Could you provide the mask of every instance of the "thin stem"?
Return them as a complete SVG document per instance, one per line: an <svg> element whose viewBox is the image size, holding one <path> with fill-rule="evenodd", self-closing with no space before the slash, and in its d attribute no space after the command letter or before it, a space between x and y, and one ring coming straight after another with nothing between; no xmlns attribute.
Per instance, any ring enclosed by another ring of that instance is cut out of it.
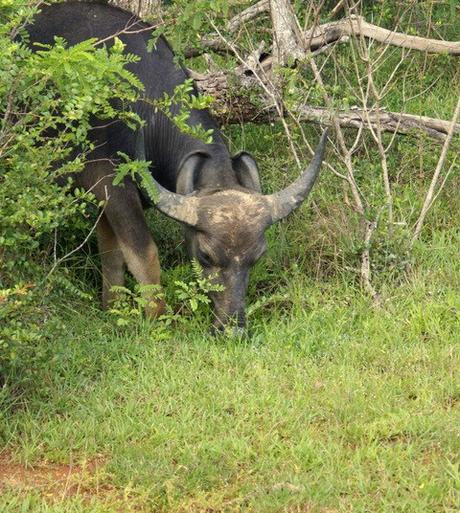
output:
<svg viewBox="0 0 460 513"><path fill-rule="evenodd" d="M446 159L447 155L455 130L456 124L460 114L460 98L459 96L457 103L450 125L449 130L440 155L432 180L424 201L419 217L416 223L413 237L411 241L412 246L418 238L422 229L424 221L428 211L434 203L434 193L443 167Z"/></svg>

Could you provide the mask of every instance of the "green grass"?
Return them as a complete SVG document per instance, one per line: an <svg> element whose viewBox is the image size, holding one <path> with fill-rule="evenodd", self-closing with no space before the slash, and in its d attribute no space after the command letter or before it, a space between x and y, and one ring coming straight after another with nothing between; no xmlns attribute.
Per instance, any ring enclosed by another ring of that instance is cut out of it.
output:
<svg viewBox="0 0 460 513"><path fill-rule="evenodd" d="M424 261L404 284L384 290L385 304L377 309L358 290L333 280L318 282L298 273L286 288L284 303L270 305L270 312L254 312L251 335L244 339L210 338L200 321L176 331L171 339L155 340L155 324L140 323L127 332L116 331L105 315L85 304L85 316L69 311L63 318L67 331L49 342L53 351L47 366L30 378L21 395L2 413L0 435L16 460L22 463L83 461L102 456L106 465L99 483L113 492L71 497L58 502L18 489L10 489L0 500L0 511L113 511L132 506L147 511L183 511L454 512L460 507L459 455L460 451L460 358L458 340L460 329L460 268L445 256L460 245L460 234L453 232L433 241L431 249L420 243L417 256Z"/></svg>

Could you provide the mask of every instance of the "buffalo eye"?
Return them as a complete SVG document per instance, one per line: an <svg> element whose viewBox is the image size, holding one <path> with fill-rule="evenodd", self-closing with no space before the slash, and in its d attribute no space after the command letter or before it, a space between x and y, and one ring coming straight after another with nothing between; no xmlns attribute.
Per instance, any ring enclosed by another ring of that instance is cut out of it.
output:
<svg viewBox="0 0 460 513"><path fill-rule="evenodd" d="M197 254L197 258L199 262L202 266L209 267L210 267L214 264L212 264L212 260L209 254L204 251L200 249L198 249Z"/></svg>

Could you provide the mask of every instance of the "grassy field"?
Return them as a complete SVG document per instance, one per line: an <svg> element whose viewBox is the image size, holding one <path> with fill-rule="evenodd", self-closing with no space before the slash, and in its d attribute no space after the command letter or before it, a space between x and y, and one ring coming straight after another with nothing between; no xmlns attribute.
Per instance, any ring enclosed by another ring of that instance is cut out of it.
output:
<svg viewBox="0 0 460 513"><path fill-rule="evenodd" d="M268 313L254 316L251 335L243 339L209 338L201 321L176 330L173 337L158 341L156 325L140 322L125 332L114 328L112 319L86 304L70 306L63 315L65 334L50 340L50 357L47 368L32 376L21 395L10 401L0 417L1 436L5 443L12 472L19 467L23 475L9 482L3 474L1 512L197 511L314 512L456 512L460 506L460 379L460 310L458 249L460 233L453 231L438 236L429 246L419 245L417 252L423 263L405 282L384 291L385 304L377 309L356 289L333 280L323 283L290 273L286 293L290 303L273 304Z"/></svg>

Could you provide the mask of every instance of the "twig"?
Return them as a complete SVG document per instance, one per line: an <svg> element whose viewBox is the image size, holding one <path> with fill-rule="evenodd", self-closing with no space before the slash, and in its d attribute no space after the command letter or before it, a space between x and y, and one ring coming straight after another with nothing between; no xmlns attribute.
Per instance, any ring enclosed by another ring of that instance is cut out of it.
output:
<svg viewBox="0 0 460 513"><path fill-rule="evenodd" d="M364 248L362 252L361 259L361 273L360 273L363 286L366 291L373 300L374 304L379 305L380 303L380 296L372 284L371 278L370 259L370 243L373 233L377 227L377 221L366 221L365 233L364 238Z"/></svg>
<svg viewBox="0 0 460 513"><path fill-rule="evenodd" d="M426 216L433 203L433 198L440 174L445 162L447 155L454 133L456 124L460 114L460 96L459 98L451 121L449 130L440 155L434 174L418 219L416 223L413 237L410 244L413 245L419 236Z"/></svg>
<svg viewBox="0 0 460 513"><path fill-rule="evenodd" d="M335 16L344 6L345 0L339 0L339 1L336 5L331 11L331 16Z"/></svg>
<svg viewBox="0 0 460 513"><path fill-rule="evenodd" d="M362 96L363 104L371 133L378 147L383 175L383 180L386 196L390 229L393 223L393 201L389 176L388 164L385 150L382 139L382 134L381 111L380 103L382 96L382 92L378 90L374 80L374 70L371 62L369 49L363 37L357 39L361 44L361 57L365 64L367 69L367 91L365 95L360 81L358 81ZM373 129L369 119L368 110L366 107L369 92L371 92L375 100L376 130ZM404 54L390 76L386 85L389 83L404 58ZM352 55L357 75L358 73L358 68L354 51L352 51Z"/></svg>
<svg viewBox="0 0 460 513"><path fill-rule="evenodd" d="M45 280L48 280L51 275L60 264L67 259L73 254L80 250L87 242L93 233L103 215L105 210L105 206L104 206L98 216L94 224L88 234L82 242L75 248L65 255L59 259L55 261L51 269L46 276ZM110 197L106 191L106 204Z"/></svg>
<svg viewBox="0 0 460 513"><path fill-rule="evenodd" d="M227 29L230 33L234 33L243 25L248 21L256 17L265 12L269 12L269 0L260 0L260 1L237 14L228 22ZM205 37L201 39L199 48L187 48L184 52L185 57L189 58L201 55L208 50L211 50L217 53L224 54L229 53L229 47L218 38L207 38Z"/></svg>
<svg viewBox="0 0 460 513"><path fill-rule="evenodd" d="M290 132L283 114L283 106L276 89L270 78L266 75L262 78L259 73L259 70L255 67L250 68L257 81L267 95L271 99L288 138L290 146L298 167L301 168L301 163L296 151ZM222 40L231 48L233 52L244 68L248 70L248 63L243 58L233 43L226 39L219 30L212 20L209 20L214 29ZM264 73L263 69L260 70Z"/></svg>
<svg viewBox="0 0 460 513"><path fill-rule="evenodd" d="M323 93L323 97L330 114L331 120L335 128L343 161L347 170L346 180L350 187L352 194L354 203L353 208L359 214L364 225L364 232L363 249L361 255L361 260L360 275L362 286L372 299L377 306L380 302L380 297L372 283L371 276L370 253L370 244L372 236L377 226L377 220L368 220L365 205L365 198L362 197L355 179L352 155L359 143L362 127L351 148L347 148L344 135L334 109L332 101L327 92L321 75L313 58L311 58L310 63L316 82L320 85ZM360 86L363 97L364 106L367 104L367 98L369 91L364 92Z"/></svg>
<svg viewBox="0 0 460 513"><path fill-rule="evenodd" d="M124 28L111 35L106 37L107 38L100 39L95 42L95 46L99 45L121 35L126 34L130 35L135 34L142 33L150 30L151 31L155 29L156 25L149 25L140 29L136 30L129 30L130 28L140 24L144 25L145 23L140 21L140 20L133 17L133 21L130 26L129 21Z"/></svg>
<svg viewBox="0 0 460 513"><path fill-rule="evenodd" d="M327 110L329 114L330 120L335 129L344 160L348 175L348 179L354 200L357 212L364 217L365 214L364 207L359 191L358 187L354 178L353 167L351 153L346 145L344 136L331 99L327 93L322 77L314 60L310 59L310 64L316 81L320 86L323 93L323 97L327 106Z"/></svg>

